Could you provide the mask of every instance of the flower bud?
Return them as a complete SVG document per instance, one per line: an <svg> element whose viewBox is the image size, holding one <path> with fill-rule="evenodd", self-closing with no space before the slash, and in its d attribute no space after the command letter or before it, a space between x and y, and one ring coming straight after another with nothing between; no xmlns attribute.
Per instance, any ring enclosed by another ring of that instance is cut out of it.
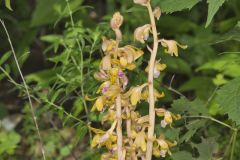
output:
<svg viewBox="0 0 240 160"><path fill-rule="evenodd" d="M110 25L113 30L120 29L118 28L122 25L123 21L123 16L118 12L114 13L114 14L110 22Z"/></svg>
<svg viewBox="0 0 240 160"><path fill-rule="evenodd" d="M134 3L139 4L144 6L148 5L146 4L151 0L134 0Z"/></svg>
<svg viewBox="0 0 240 160"><path fill-rule="evenodd" d="M161 15L161 9L158 7L156 7L153 12L154 16L158 21Z"/></svg>
<svg viewBox="0 0 240 160"><path fill-rule="evenodd" d="M149 36L149 32L151 29L151 25L149 24L147 24L143 26L137 28L134 33L134 37L136 40L142 42L140 43L145 43L146 39L147 40Z"/></svg>

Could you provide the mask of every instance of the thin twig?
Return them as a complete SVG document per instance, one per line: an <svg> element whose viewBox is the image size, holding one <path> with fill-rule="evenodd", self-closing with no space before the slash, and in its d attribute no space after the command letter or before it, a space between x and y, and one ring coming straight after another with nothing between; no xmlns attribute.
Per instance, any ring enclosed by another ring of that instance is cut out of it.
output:
<svg viewBox="0 0 240 160"><path fill-rule="evenodd" d="M185 116L182 118L186 117L184 118L199 118L208 119L213 121L224 126L229 128L234 131L237 131L237 128L235 128L229 125L214 118L209 116Z"/></svg>
<svg viewBox="0 0 240 160"><path fill-rule="evenodd" d="M3 20L0 19L0 21L4 29L8 39L8 41L10 45L14 58L15 62L21 78L23 82L28 98L31 111L32 116L35 126L37 132L41 147L41 152L44 160L46 160L45 152L42 139L39 128L37 121L37 117L36 117L32 102L28 88L25 80L19 65L17 57L13 46L7 29L5 25Z"/></svg>
<svg viewBox="0 0 240 160"><path fill-rule="evenodd" d="M180 92L173 88L172 89L172 84L175 77L175 75L173 75L170 81L170 82L169 86L163 85L164 87L173 92L179 95L180 96L185 97L185 98L187 97Z"/></svg>

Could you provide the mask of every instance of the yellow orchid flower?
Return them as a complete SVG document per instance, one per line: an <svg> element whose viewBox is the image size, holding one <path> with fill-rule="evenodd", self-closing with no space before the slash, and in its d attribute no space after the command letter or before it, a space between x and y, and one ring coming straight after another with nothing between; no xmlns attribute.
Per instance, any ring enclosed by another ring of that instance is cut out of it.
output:
<svg viewBox="0 0 240 160"><path fill-rule="evenodd" d="M159 93L161 92L158 92L155 88L154 90L154 94L155 100L160 99L158 98L162 98L166 95L165 94L164 92ZM142 92L141 99L142 99L146 101L148 101L149 93L148 89L146 89Z"/></svg>
<svg viewBox="0 0 240 160"><path fill-rule="evenodd" d="M187 47L187 45L182 45L180 44L174 40L167 40L163 39L159 41L162 43L160 44L164 47L166 47L168 48L164 51L167 53L171 55L172 57L174 54L177 58L178 54L178 47L183 48L181 49L186 49Z"/></svg>
<svg viewBox="0 0 240 160"><path fill-rule="evenodd" d="M105 81L109 79L109 77L107 73L105 73L105 71L100 69L100 72L98 72L94 73L94 78L97 80L101 81Z"/></svg>
<svg viewBox="0 0 240 160"><path fill-rule="evenodd" d="M177 143L174 140L174 143L172 143L166 140L161 136L157 139L155 139L153 147L153 155L157 157L166 157L166 154L172 155L171 154L170 148L174 146L176 146Z"/></svg>
<svg viewBox="0 0 240 160"><path fill-rule="evenodd" d="M145 152L147 147L146 138L147 137L143 129L142 131L136 134L136 137L134 141L134 146L135 144L136 148L141 148L143 152Z"/></svg>
<svg viewBox="0 0 240 160"><path fill-rule="evenodd" d="M109 81L105 81L105 82L101 84L96 93L98 93L99 95L100 92L103 93L107 92L111 84L111 82Z"/></svg>
<svg viewBox="0 0 240 160"><path fill-rule="evenodd" d="M107 121L114 122L112 121L116 120L116 112L114 110L110 109L109 109L106 115L104 115L101 121L102 124Z"/></svg>
<svg viewBox="0 0 240 160"><path fill-rule="evenodd" d="M116 127L117 121L114 121L114 122L111 127L108 131L105 131L91 127L89 127L91 131L92 131L96 134L93 138L93 139L91 143L91 147L93 148L97 146L106 146L106 148L110 150L111 149L113 149L115 142L116 144L117 138L117 137L115 133L113 132Z"/></svg>
<svg viewBox="0 0 240 160"><path fill-rule="evenodd" d="M153 74L154 78L158 78L160 76L160 72L164 70L164 68L165 70L167 66L165 65L167 64L162 64L158 62L160 61L156 61L154 67L154 76ZM145 68L145 72L149 72L149 65Z"/></svg>
<svg viewBox="0 0 240 160"><path fill-rule="evenodd" d="M107 99L103 96L99 96L101 97L98 97L96 101L91 110L91 112L95 111L97 108L98 111L102 111L106 100Z"/></svg>
<svg viewBox="0 0 240 160"><path fill-rule="evenodd" d="M117 46L117 42L116 41L111 39L109 40L105 37L103 37L102 40L102 49L104 53L105 51L105 54L112 54L112 55L116 52Z"/></svg>
<svg viewBox="0 0 240 160"><path fill-rule="evenodd" d="M144 42L148 39L150 30L151 30L151 26L150 24L146 24L146 25L136 28L135 33L134 31L134 36L135 40L140 41L142 43L146 43Z"/></svg>
<svg viewBox="0 0 240 160"><path fill-rule="evenodd" d="M165 117L164 118L161 122L162 129L163 128L165 128L169 123L170 127L173 121L174 118L174 120L178 120L182 117L179 115L175 115L163 108L157 108L159 109L155 109L155 111L157 115L157 116L161 117Z"/></svg>
<svg viewBox="0 0 240 160"><path fill-rule="evenodd" d="M141 95L143 88L147 86L146 82L145 84L144 84L140 86L135 87L131 89L131 93L130 100L132 105L136 105L141 99Z"/></svg>

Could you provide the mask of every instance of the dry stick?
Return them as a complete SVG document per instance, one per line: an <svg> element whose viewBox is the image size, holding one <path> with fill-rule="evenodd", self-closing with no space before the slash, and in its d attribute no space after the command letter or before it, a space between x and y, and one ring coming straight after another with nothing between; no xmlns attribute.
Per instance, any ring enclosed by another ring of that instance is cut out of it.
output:
<svg viewBox="0 0 240 160"><path fill-rule="evenodd" d="M121 97L120 92L116 98L116 110L117 126L117 148L118 160L122 160L123 151L122 147L123 143L122 126L122 114L121 101ZM119 42L118 37L116 37L117 47L115 48L118 48ZM117 57L117 53L115 52L114 56L115 58ZM119 83L119 78L117 81L118 85Z"/></svg>
<svg viewBox="0 0 240 160"><path fill-rule="evenodd" d="M116 99L116 106L117 122L117 146L118 156L118 160L122 160L122 140L123 142L122 138L123 140L122 135L122 121L121 114L122 116L121 105L121 99L120 94L119 94Z"/></svg>
<svg viewBox="0 0 240 160"><path fill-rule="evenodd" d="M151 160L152 158L152 150L153 144L152 139L154 134L155 122L155 102L154 93L153 82L153 78L154 66L157 52L158 48L158 37L155 20L150 2L148 2L147 6L151 22L153 37L154 42L150 60L149 65L148 81L149 85L149 119L148 138L147 147L146 158L147 160Z"/></svg>
<svg viewBox="0 0 240 160"><path fill-rule="evenodd" d="M3 20L0 19L0 21L4 29L8 39L8 41L10 45L14 58L15 62L21 78L23 82L28 98L31 112L32 116L35 126L38 136L40 142L42 155L44 160L46 160L45 151L43 145L42 137L41 136L38 125L37 121L37 117L36 117L32 102L28 88L28 87L25 80L20 68L17 58L15 51L13 46L7 29L5 25Z"/></svg>

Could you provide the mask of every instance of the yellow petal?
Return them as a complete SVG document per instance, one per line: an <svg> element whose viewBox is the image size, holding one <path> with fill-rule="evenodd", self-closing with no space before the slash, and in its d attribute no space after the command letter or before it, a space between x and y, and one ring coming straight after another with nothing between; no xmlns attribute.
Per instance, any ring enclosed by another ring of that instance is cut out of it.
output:
<svg viewBox="0 0 240 160"><path fill-rule="evenodd" d="M106 70L110 70L111 68L111 59L110 55L108 55L104 57L103 58L101 62L101 69Z"/></svg>
<svg viewBox="0 0 240 160"><path fill-rule="evenodd" d="M121 56L120 61L121 66L126 67L128 62L127 61L123 56L122 58Z"/></svg>
<svg viewBox="0 0 240 160"><path fill-rule="evenodd" d="M164 120L169 124L171 124L173 122L171 114L169 111L166 111L164 115Z"/></svg>
<svg viewBox="0 0 240 160"><path fill-rule="evenodd" d="M157 116L162 117L163 117L166 111L166 109L162 108L159 108L155 109L155 111L157 115Z"/></svg>
<svg viewBox="0 0 240 160"><path fill-rule="evenodd" d="M92 142L91 143L91 148L92 148L96 147L99 143L99 140L100 136L99 135L95 135L93 138Z"/></svg>
<svg viewBox="0 0 240 160"><path fill-rule="evenodd" d="M136 67L136 65L132 63L130 64L129 64L125 67L129 70L134 70Z"/></svg>
<svg viewBox="0 0 240 160"><path fill-rule="evenodd" d="M96 101L94 105L98 111L102 111L103 110L104 102L104 97L102 96L100 96Z"/></svg>
<svg viewBox="0 0 240 160"><path fill-rule="evenodd" d="M164 150L168 150L169 149L168 145L166 141L162 139L158 139L160 140L157 140L159 145L160 145L162 151L162 148Z"/></svg>
<svg viewBox="0 0 240 160"><path fill-rule="evenodd" d="M156 64L156 66L157 70L162 71L167 67L166 64L161 64L160 63Z"/></svg>

